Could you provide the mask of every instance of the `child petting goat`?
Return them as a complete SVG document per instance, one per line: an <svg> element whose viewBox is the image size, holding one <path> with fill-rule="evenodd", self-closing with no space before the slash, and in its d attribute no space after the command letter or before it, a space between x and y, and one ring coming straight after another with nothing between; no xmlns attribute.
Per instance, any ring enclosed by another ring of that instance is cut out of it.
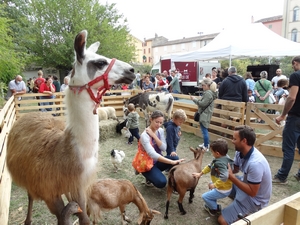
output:
<svg viewBox="0 0 300 225"><path fill-rule="evenodd" d="M114 179L100 179L92 185L90 194L87 201L87 213L92 219L94 225L101 217L101 211L106 210L110 210L119 207L121 213L122 223L124 225L131 221L129 219L125 214L125 206L131 202L135 204L138 208L140 212L138 222L139 225L144 224L149 224L153 218L155 214L160 214L160 212L148 208L147 204L141 194L136 188L129 180L121 179L120 180Z"/></svg>

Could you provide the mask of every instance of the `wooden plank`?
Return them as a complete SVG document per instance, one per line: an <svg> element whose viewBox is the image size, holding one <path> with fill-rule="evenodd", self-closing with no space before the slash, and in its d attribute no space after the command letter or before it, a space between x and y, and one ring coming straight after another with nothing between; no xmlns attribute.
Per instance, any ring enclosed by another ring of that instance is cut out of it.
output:
<svg viewBox="0 0 300 225"><path fill-rule="evenodd" d="M297 199L296 199L287 203L285 208L284 215L284 224L299 225L300 225L300 198L299 198Z"/></svg>
<svg viewBox="0 0 300 225"><path fill-rule="evenodd" d="M261 138L257 139L256 138L256 143L254 143L258 146L266 141L271 140L275 135L280 134L282 133L282 129L276 129L278 130L274 130L262 136Z"/></svg>
<svg viewBox="0 0 300 225"><path fill-rule="evenodd" d="M0 185L0 218L1 224L8 224L9 209L10 203L11 189L11 185L12 181L5 164L3 174Z"/></svg>
<svg viewBox="0 0 300 225"><path fill-rule="evenodd" d="M261 225L263 224L278 225L282 224L284 221L284 215L285 205L290 202L296 199L300 199L300 192L299 192L295 194L269 206L257 212L246 217L247 219L251 221L251 225ZM236 222L231 225L247 225L246 221L240 220ZM288 225L293 225L291 224L285 224ZM265 222L268 221L267 223Z"/></svg>

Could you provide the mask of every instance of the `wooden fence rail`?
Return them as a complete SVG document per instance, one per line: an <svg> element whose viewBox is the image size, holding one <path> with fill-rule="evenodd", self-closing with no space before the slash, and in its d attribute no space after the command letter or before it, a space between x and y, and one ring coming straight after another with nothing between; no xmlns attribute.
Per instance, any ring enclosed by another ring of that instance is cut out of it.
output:
<svg viewBox="0 0 300 225"><path fill-rule="evenodd" d="M281 142L282 144L282 132L283 126L279 126L274 122L275 114L262 112L260 109L267 108L271 110L280 112L284 107L280 105L248 103L248 104L223 100L217 99L215 102L215 106L209 130L211 140L215 140L220 137L225 138L228 142L230 148L234 147L231 141L234 127L238 125L246 124L254 128L257 136L257 140L255 145L263 154L273 156L282 157ZM44 112L55 116L64 117L66 112L65 110L64 97L64 93L55 93L55 98L51 99L36 99L46 94L31 94L23 94L21 101L16 97L11 97L0 112L0 141L1 145L0 152L0 218L1 224L7 224L8 220L9 206L11 187L11 179L8 173L5 162L7 137L10 130L16 119L20 119L23 114L50 108L53 110ZM179 99L174 102L173 112L177 109L183 109L188 117L185 123L181 125L182 130L196 135L202 138L202 134L200 130L199 123L194 121L193 117L197 107L190 99L190 95L172 94ZM107 92L101 101L101 106L113 106L116 110L117 116L123 116L123 104L125 100L141 92L137 90L120 91L122 90L113 90ZM241 108L239 112L233 112L221 109L223 105ZM287 204L288 200L278 203L278 209L283 205ZM53 105L39 105L43 102L49 102ZM222 119L220 115L228 116L230 119ZM299 154L295 154L295 159L300 160ZM245 224L241 222L235 224ZM257 121L265 121L263 123Z"/></svg>

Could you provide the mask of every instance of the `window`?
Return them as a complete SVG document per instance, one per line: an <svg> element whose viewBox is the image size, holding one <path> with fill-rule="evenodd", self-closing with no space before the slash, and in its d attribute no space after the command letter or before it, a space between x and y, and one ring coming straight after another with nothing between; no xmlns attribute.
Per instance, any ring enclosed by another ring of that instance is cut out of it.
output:
<svg viewBox="0 0 300 225"><path fill-rule="evenodd" d="M146 50L144 49L143 48L143 53L146 54Z"/></svg>
<svg viewBox="0 0 300 225"><path fill-rule="evenodd" d="M207 44L207 40L204 41L204 46L208 45Z"/></svg>
<svg viewBox="0 0 300 225"><path fill-rule="evenodd" d="M151 51L149 47L148 49L148 53L151 53Z"/></svg>
<svg viewBox="0 0 300 225"><path fill-rule="evenodd" d="M148 61L150 64L151 60L151 57L148 57Z"/></svg>
<svg viewBox="0 0 300 225"><path fill-rule="evenodd" d="M293 13L293 22L296 21L300 20L299 19L299 8L297 5L295 8L294 6Z"/></svg>
<svg viewBox="0 0 300 225"><path fill-rule="evenodd" d="M167 46L164 46L164 50L166 53L167 49Z"/></svg>
<svg viewBox="0 0 300 225"><path fill-rule="evenodd" d="M176 50L176 45L172 45L172 49L173 51Z"/></svg>
<svg viewBox="0 0 300 225"><path fill-rule="evenodd" d="M192 43L192 47L195 48L197 47L196 42L197 41L193 41Z"/></svg>
<svg viewBox="0 0 300 225"><path fill-rule="evenodd" d="M181 44L181 49L184 50L185 48L185 44Z"/></svg>
<svg viewBox="0 0 300 225"><path fill-rule="evenodd" d="M293 29L291 33L291 39L292 41L297 42L297 33L298 33L297 29Z"/></svg>
<svg viewBox="0 0 300 225"><path fill-rule="evenodd" d="M271 29L272 29L272 25L269 25L268 28Z"/></svg>

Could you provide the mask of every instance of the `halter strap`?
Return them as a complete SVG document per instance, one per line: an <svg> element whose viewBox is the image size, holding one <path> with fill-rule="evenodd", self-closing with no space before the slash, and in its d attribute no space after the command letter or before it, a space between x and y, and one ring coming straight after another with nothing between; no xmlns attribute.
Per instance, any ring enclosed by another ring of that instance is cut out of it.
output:
<svg viewBox="0 0 300 225"><path fill-rule="evenodd" d="M108 83L108 74L113 66L116 60L117 59L113 58L107 68L103 75L97 77L86 84L82 86L69 85L69 89L74 92L74 94L78 93L78 94L82 92L85 88L89 94L91 99L95 102L95 106L93 112L95 114L97 114L97 108L98 108L103 95L104 95L106 91L110 89L110 85ZM104 83L104 86L99 87L97 90L97 92L96 97L94 94L91 88L93 85L101 81L102 79Z"/></svg>

